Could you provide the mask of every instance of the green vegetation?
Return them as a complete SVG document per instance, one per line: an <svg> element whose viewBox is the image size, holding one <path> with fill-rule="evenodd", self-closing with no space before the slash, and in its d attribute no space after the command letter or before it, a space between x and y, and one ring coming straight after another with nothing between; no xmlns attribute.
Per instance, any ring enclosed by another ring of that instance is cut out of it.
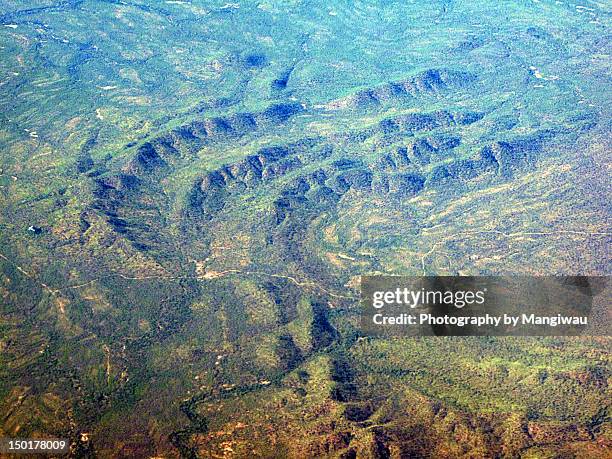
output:
<svg viewBox="0 0 612 459"><path fill-rule="evenodd" d="M610 457L610 338L552 338L372 339L359 332L359 276L367 274L610 274L608 153L610 110L608 42L610 11L605 2L527 1L248 1L230 3L208 0L176 1L0 0L0 437L54 436L72 439L75 457L514 457Z"/></svg>

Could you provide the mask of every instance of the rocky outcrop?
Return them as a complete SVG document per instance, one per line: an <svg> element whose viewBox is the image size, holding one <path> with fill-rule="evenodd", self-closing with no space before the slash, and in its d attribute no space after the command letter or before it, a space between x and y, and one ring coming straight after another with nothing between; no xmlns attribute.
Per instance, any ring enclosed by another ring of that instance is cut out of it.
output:
<svg viewBox="0 0 612 459"><path fill-rule="evenodd" d="M151 174L180 159L193 153L205 145L234 140L262 128L269 129L287 122L290 118L303 111L302 105L296 102L272 104L260 113L239 113L222 117L213 117L202 120L197 120L173 129L150 139L137 147L135 155L131 158L124 168L125 172L143 177Z"/></svg>
<svg viewBox="0 0 612 459"><path fill-rule="evenodd" d="M248 68L258 68L263 67L267 65L268 61L267 57L265 55L258 53L251 53L245 55L242 59L243 65Z"/></svg>
<svg viewBox="0 0 612 459"><path fill-rule="evenodd" d="M357 387L354 381L355 379L355 373L348 360L341 354L339 354L331 361L330 376L335 385L331 395L335 401L344 402L349 402L355 398L357 394Z"/></svg>
<svg viewBox="0 0 612 459"><path fill-rule="evenodd" d="M152 143L146 142L138 148L136 153L132 159L128 163L124 169L125 172L135 175L147 175L155 170L166 166L166 162L162 158Z"/></svg>
<svg viewBox="0 0 612 459"><path fill-rule="evenodd" d="M312 302L311 304L313 317L310 329L311 345L313 350L317 351L329 346L337 339L338 334L329 321L328 316L328 308L324 303L318 302Z"/></svg>
<svg viewBox="0 0 612 459"><path fill-rule="evenodd" d="M387 194L392 196L401 198L414 195L421 191L424 187L425 177L418 173L392 173L390 174L379 174L373 184L373 190L380 194Z"/></svg>
<svg viewBox="0 0 612 459"><path fill-rule="evenodd" d="M411 113L390 118L381 121L378 126L379 130L384 134L391 134L412 135L417 132L424 131L430 131L438 128L456 126L469 125L483 118L484 114L475 112L460 112L452 113L445 110L441 110L431 113Z"/></svg>
<svg viewBox="0 0 612 459"><path fill-rule="evenodd" d="M304 111L303 106L299 103L296 102L292 103L285 103L275 104L270 106L256 117L259 122L263 122L270 125L274 125L284 123L292 117Z"/></svg>
<svg viewBox="0 0 612 459"><path fill-rule="evenodd" d="M402 197L414 195L421 191L423 189L425 181L425 177L416 173L399 173L389 176L389 192Z"/></svg>
<svg viewBox="0 0 612 459"><path fill-rule="evenodd" d="M277 358L278 358L281 371L286 372L290 371L297 367L302 362L303 358L302 353L295 343L292 336L288 334L280 335L276 344L275 351Z"/></svg>
<svg viewBox="0 0 612 459"><path fill-rule="evenodd" d="M318 156L326 149L316 149L319 141L315 139L305 139L301 141L287 145L266 147L236 163L224 166L216 170L209 172L195 182L188 197L186 209L188 215L194 216L199 214L207 219L211 218L224 207L225 200L232 195L257 186L261 182L266 182L277 179L302 166L304 162L312 159L312 155ZM309 189L309 182L320 183L326 179L324 170L317 170L309 177L301 179L301 184L294 189L288 188L274 204L277 215L276 220L280 223L284 218L288 210L303 199L302 195Z"/></svg>
<svg viewBox="0 0 612 459"><path fill-rule="evenodd" d="M128 192L135 191L139 188L140 181L136 176L127 174L120 173L105 176L94 179L92 193L95 198L107 200L109 199L120 198L124 197Z"/></svg>
<svg viewBox="0 0 612 459"><path fill-rule="evenodd" d="M495 158L499 165L499 173L505 176L509 176L519 170L532 167L537 160L540 152L544 143L554 137L553 131L540 131L540 132L508 142L496 142L491 147L492 154Z"/></svg>
<svg viewBox="0 0 612 459"><path fill-rule="evenodd" d="M434 187L443 184L466 182L486 173L491 173L506 177L511 176L519 171L528 170L534 166L540 154L544 143L555 135L548 131L544 131L507 142L501 141L495 143L482 149L476 157L469 159L462 159L435 167L427 178L427 186Z"/></svg>
<svg viewBox="0 0 612 459"><path fill-rule="evenodd" d="M460 137L439 133L433 133L424 137L420 137L379 156L373 163L366 165L361 159L353 157L339 157L312 173L300 175L280 192L271 207L271 222L273 227L279 226L297 211L303 219L303 211L333 206L349 191L382 194L402 199L416 195L425 188L456 183L465 183L485 173L503 174L505 170L520 168L527 157L538 152L545 135L540 134L507 142L497 142L483 149L473 158L446 161L452 150L461 144ZM265 147L235 163L212 171L196 181L187 202L188 214L209 219L222 209L232 196L299 170L311 163L323 161L333 153L333 148L321 138L301 140L293 144ZM481 113L439 111L431 113L412 113L387 119L378 124L382 131L398 134L400 141L420 131L471 124L483 118Z"/></svg>
<svg viewBox="0 0 612 459"><path fill-rule="evenodd" d="M401 102L426 95L434 95L438 93L454 90L470 85L477 79L473 73L443 69L429 69L403 81L387 83L377 87L365 89L328 104L328 108L334 110L342 109L361 110L375 108L388 103Z"/></svg>
<svg viewBox="0 0 612 459"><path fill-rule="evenodd" d="M295 67L290 67L281 73L278 78L274 79L271 84L272 91L282 91L286 89L291 75Z"/></svg>
<svg viewBox="0 0 612 459"><path fill-rule="evenodd" d="M91 151L97 143L98 133L89 138L82 146L79 154L76 161L75 165L77 173L81 174L89 171L94 167L94 162L91 156Z"/></svg>
<svg viewBox="0 0 612 459"><path fill-rule="evenodd" d="M336 178L337 181L343 184L343 188L347 190L351 188L358 190L370 190L372 182L373 174L369 170L363 169L352 169L348 171L340 173Z"/></svg>

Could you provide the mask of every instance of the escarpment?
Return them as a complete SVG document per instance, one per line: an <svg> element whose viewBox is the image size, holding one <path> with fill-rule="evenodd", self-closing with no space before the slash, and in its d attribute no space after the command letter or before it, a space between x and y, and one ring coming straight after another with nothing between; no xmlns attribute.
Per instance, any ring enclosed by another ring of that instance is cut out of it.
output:
<svg viewBox="0 0 612 459"><path fill-rule="evenodd" d="M172 129L167 132L154 136L137 147L136 152L124 167L124 171L136 175L143 176L165 168L169 165L176 164L181 159L191 157L200 149L207 145L214 145L235 140L258 131L277 128L285 123L292 117L304 111L303 105L296 102L272 104L262 111L257 113L239 113L222 117L213 117L202 120L196 120Z"/></svg>
<svg viewBox="0 0 612 459"><path fill-rule="evenodd" d="M376 108L385 105L406 103L416 98L427 96L433 96L458 90L474 84L477 78L475 74L469 72L446 69L428 69L402 81L390 82L379 86L358 91L353 94L327 104L329 110L340 110L344 109L355 110L364 110Z"/></svg>
<svg viewBox="0 0 612 459"><path fill-rule="evenodd" d="M135 147L135 151L123 168L124 172L142 177L150 175L157 176L187 160L193 159L196 153L204 147L230 143L249 135L261 134L280 128L296 116L306 111L303 104L293 101L273 103L260 112L243 112L194 120L150 137ZM476 76L468 72L440 69L429 69L401 82L392 82L379 87L358 92L348 98L349 102L332 102L328 108L345 109L357 108L372 103L379 104L383 103L398 104L406 97L416 97L450 91L471 85L476 81ZM474 112L461 112L453 113L443 110L429 113L410 113L385 119L372 129L350 134L356 143L374 132L379 132L388 137L394 137L413 134L420 131L432 130L442 127L469 125L479 120L484 115ZM293 67L285 71L281 77L273 82L273 87L279 90L284 90ZM298 166L294 164L279 165L281 171ZM253 62L260 62L256 55ZM419 146L417 152L421 151L423 146ZM269 171L271 175L277 171Z"/></svg>
<svg viewBox="0 0 612 459"><path fill-rule="evenodd" d="M507 180L534 167L541 155L544 147L558 133L544 129L523 136L492 140L481 132L490 125L487 113L475 110L446 108L427 111L411 110L374 118L357 128L291 137L299 139L288 142L265 142L265 136L289 128L298 133L309 132L303 126L297 129L296 115L305 114L307 120L327 112L330 107L342 111L373 104L401 106L402 101L412 98L446 96L476 83L477 77L472 73L441 69L422 72L402 82L394 82L355 93L349 103L335 101L319 111L294 101L274 103L257 112L242 112L194 120L152 136L136 147L120 174L96 178L94 208L104 212L112 229L144 247L153 247L157 238L129 222L128 212L158 216L156 229L169 227L178 219L178 227L190 233L190 237L208 239L207 227L213 224L236 220L245 209L257 209L257 217L248 214L244 219L268 234L267 243L282 241L288 254L299 249L299 235L321 214L334 214L341 202L352 199L381 199L386 202L408 199L427 191L458 195L475 180ZM172 197L176 204L171 203L163 190L163 180L172 178L177 171L205 163L201 151L224 151L228 148L238 149L243 147L251 151L238 159L195 175L187 189ZM277 90L285 88L292 69L288 69L274 84ZM179 210L169 214L169 207Z"/></svg>
<svg viewBox="0 0 612 459"><path fill-rule="evenodd" d="M313 143L312 148L316 155L306 149L298 150L277 146L267 158L262 154L251 155L240 162L208 172L194 183L184 207L184 224L191 227L210 222L201 226L204 236L208 224L223 225L251 206L258 206L257 218L249 220L248 225L258 229L275 258L293 264L320 277L326 268L317 267L305 241L314 222L321 217L331 222L353 202L379 202L383 205L404 208L410 207L407 201L425 192L434 192L459 197L481 178L491 184L510 179L514 175L529 171L543 153L540 133L504 143L498 141L482 148L469 156L456 159L454 152L460 145L459 138L425 136L417 142L407 139L405 146L398 146L388 153L379 153L379 157L343 157L341 148L335 148L321 140ZM411 145L424 149L430 154L430 162L417 163ZM278 166L289 163L294 166L284 172L269 174L265 170L279 170ZM240 175L227 173L231 169L243 171ZM247 195L249 204L242 202Z"/></svg>
<svg viewBox="0 0 612 459"><path fill-rule="evenodd" d="M544 131L508 141L498 141L481 148L467 157L456 152L462 144L461 137L437 131L458 128L475 123L484 117L481 113L440 111L432 113L412 113L382 120L374 129L367 130L364 138L369 139L378 136L393 136L392 147L380 151L375 147L373 158L361 155L343 156L345 149L335 147L324 138L310 139L290 145L278 145L264 148L240 161L206 173L194 182L186 203L184 215L211 220L222 209L243 193L265 188L277 196L269 207L274 225L279 226L292 215L307 208L318 209L333 207L348 191L398 198L414 196L427 188L432 189L444 187L448 190L459 189L470 181L486 174L504 179L531 167L536 163L544 143L554 134ZM293 177L290 181L284 180L285 175Z"/></svg>
<svg viewBox="0 0 612 459"><path fill-rule="evenodd" d="M185 155L183 147L171 136L159 137L140 146L125 171L93 178L93 209L102 213L113 230L129 240L137 249L144 250L163 245L164 232L178 216L181 228L190 231L191 237L208 238L207 228L210 223L236 219L238 210L248 200L247 208L258 207L257 218L245 217L269 236L268 241L285 246L285 255L294 261L308 255L300 253L300 236L314 219L323 214L333 214L344 198L398 200L409 199L427 190L436 190L447 195L459 195L464 188L477 179L506 180L535 167L547 142L554 138L555 132L541 130L525 136L496 141L475 148L463 140L462 131L483 119L484 113L445 110L428 113L413 113L386 118L373 126L345 135L307 137L294 142L262 147L238 160L200 174L181 198L179 215L169 215L167 209L170 204L160 184L150 179L168 176ZM370 147L359 149L351 142L358 137L364 145L369 142ZM250 126L250 118L243 118L243 126ZM224 123L216 123L217 129L226 129Z"/></svg>

